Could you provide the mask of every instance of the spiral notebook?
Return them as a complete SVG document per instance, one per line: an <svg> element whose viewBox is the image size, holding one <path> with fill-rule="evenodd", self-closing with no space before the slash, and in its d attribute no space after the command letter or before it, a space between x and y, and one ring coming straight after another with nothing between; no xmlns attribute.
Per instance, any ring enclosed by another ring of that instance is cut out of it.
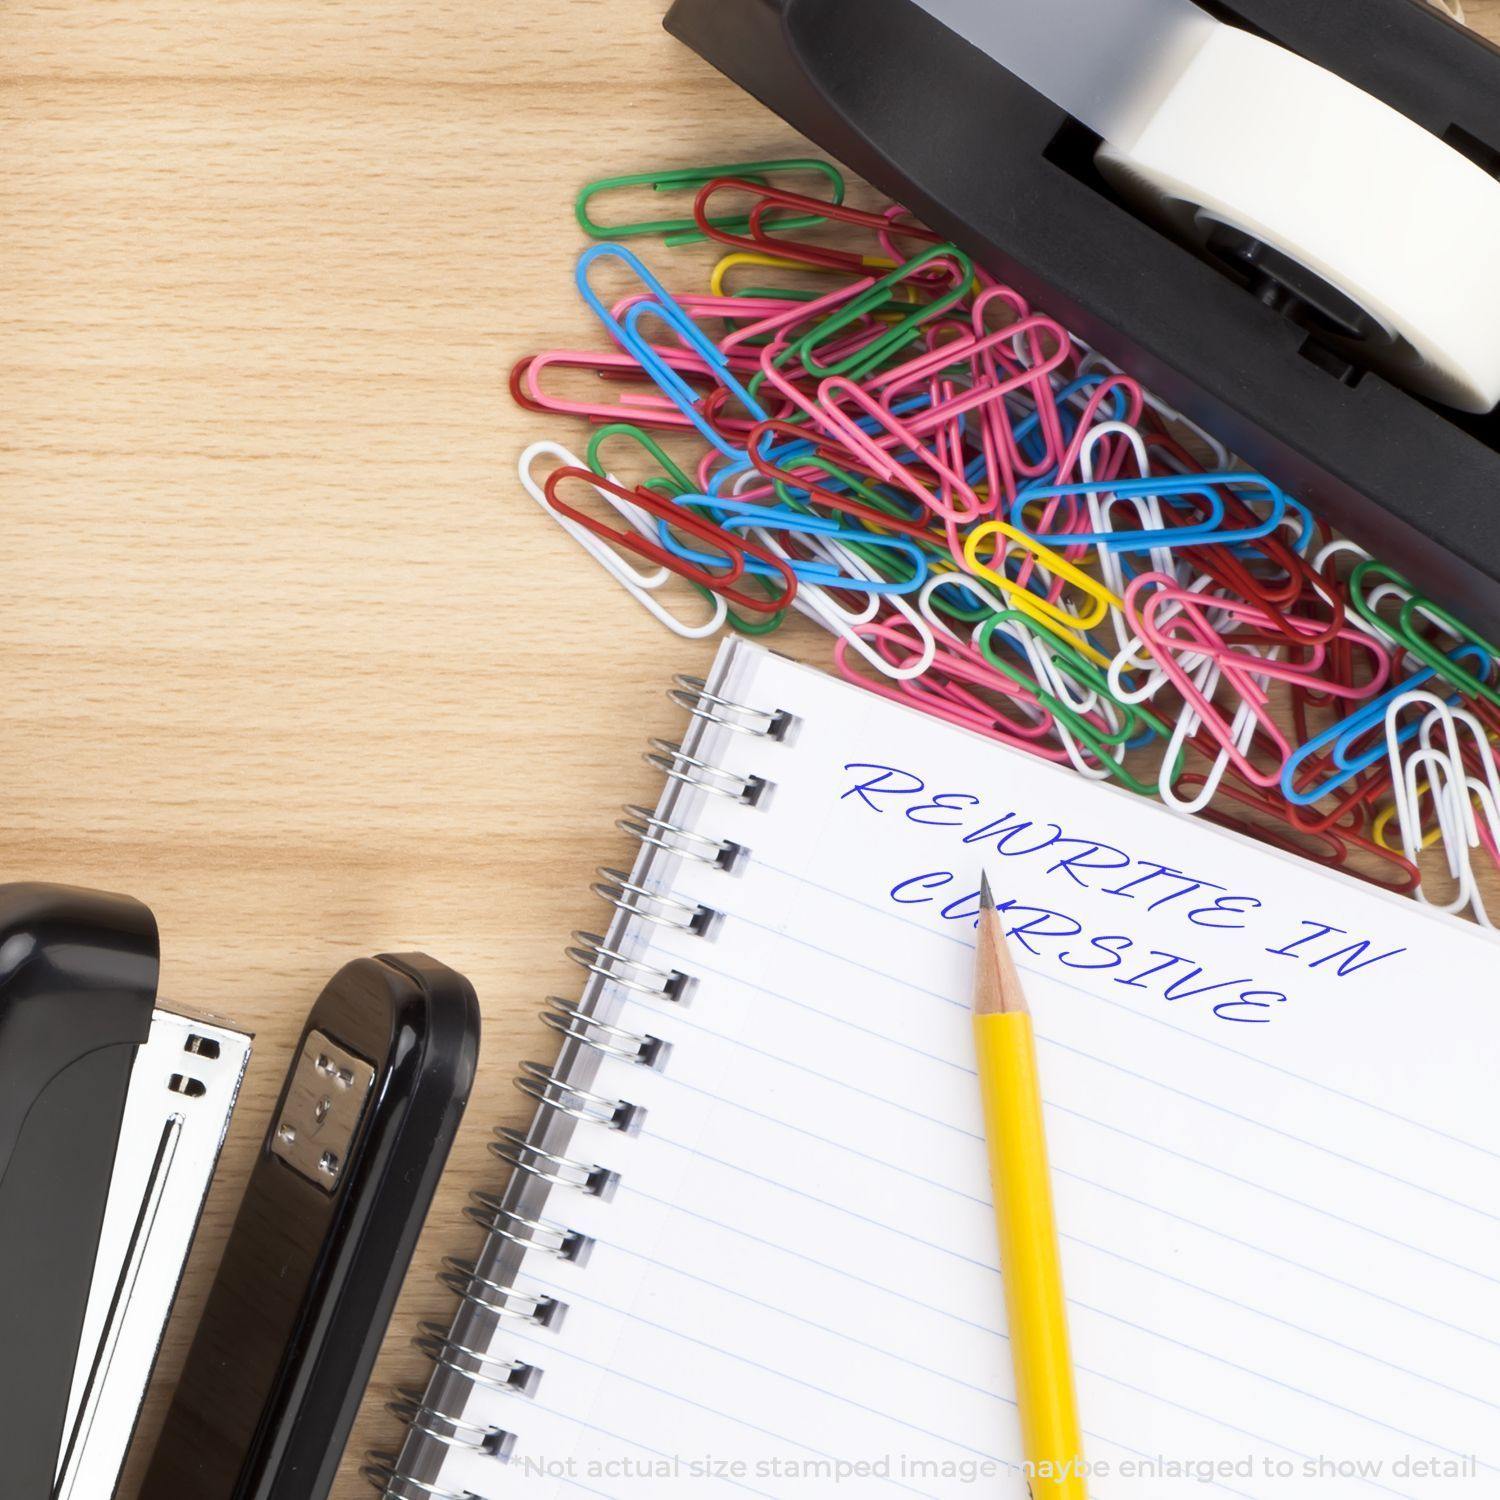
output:
<svg viewBox="0 0 1500 1500"><path fill-rule="evenodd" d="M652 746L666 785L659 807L627 814L641 857L596 889L616 910L603 936L578 935L571 953L587 973L581 999L548 1012L565 1041L555 1062L523 1065L518 1083L539 1102L532 1128L494 1141L510 1184L469 1207L488 1234L476 1260L447 1263L460 1304L453 1326L422 1331L437 1368L400 1453L375 1460L369 1474L392 1497L1015 1497L1025 1494L967 1010L980 866L1005 912L1036 1016L1080 1391L1095 1500L1196 1496L1476 1498L1500 1493L1500 1027L1493 935L1010 750L738 641L723 648L708 682L677 689L689 722L682 746Z"/></svg>

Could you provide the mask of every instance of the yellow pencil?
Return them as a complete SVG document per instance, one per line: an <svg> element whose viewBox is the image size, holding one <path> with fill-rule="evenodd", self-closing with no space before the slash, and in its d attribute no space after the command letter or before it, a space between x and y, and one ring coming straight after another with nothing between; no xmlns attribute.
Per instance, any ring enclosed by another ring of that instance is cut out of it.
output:
<svg viewBox="0 0 1500 1500"><path fill-rule="evenodd" d="M1086 1500L1087 1489L1045 1136L1032 1021L986 878L982 882L973 1021L1001 1253L1001 1266L1025 1458L1033 1500Z"/></svg>

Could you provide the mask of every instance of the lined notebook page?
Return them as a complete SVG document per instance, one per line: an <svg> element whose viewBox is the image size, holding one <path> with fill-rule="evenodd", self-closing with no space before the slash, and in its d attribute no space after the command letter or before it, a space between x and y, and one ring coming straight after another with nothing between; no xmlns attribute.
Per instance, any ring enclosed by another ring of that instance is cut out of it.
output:
<svg viewBox="0 0 1500 1500"><path fill-rule="evenodd" d="M1179 1496L1475 1498L1500 1494L1500 1052L1496 941L1487 934L917 715L742 642L727 647L727 696L797 716L785 743L721 733L706 757L771 783L758 808L702 796L692 804L695 826L749 851L733 872L662 863L651 878L722 915L707 939L636 923L636 956L695 979L683 1005L617 994L619 1022L672 1044L661 1072L607 1062L593 1087L645 1108L639 1135L580 1126L569 1154L619 1171L610 1202L557 1190L547 1214L597 1241L582 1267L531 1253L517 1285L567 1304L557 1329L504 1324L495 1347L545 1370L534 1399L474 1393L467 1415L517 1434L511 1462L453 1454L440 1482L480 1496L1024 1496L1021 1456L970 1036L969 993L980 865L1007 915L1035 1015L1082 1409L1096 1500L1170 1500Z"/></svg>

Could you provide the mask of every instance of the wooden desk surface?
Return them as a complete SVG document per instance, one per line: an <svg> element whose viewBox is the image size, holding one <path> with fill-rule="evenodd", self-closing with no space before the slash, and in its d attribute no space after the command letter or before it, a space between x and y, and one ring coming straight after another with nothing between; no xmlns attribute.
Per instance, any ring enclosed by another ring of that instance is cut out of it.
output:
<svg viewBox="0 0 1500 1500"><path fill-rule="evenodd" d="M572 195L581 180L612 170L786 154L793 135L662 33L663 0L361 0L9 0L0 19L0 75L6 170L0 189L0 462L12 560L0 610L6 696L4 875L123 889L150 903L162 923L166 998L256 1031L256 1053L162 1363L145 1439L154 1433L306 1009L341 962L374 951L425 948L473 977L486 1024L481 1077L335 1493L359 1497L358 1454L399 1434L379 1398L424 1368L408 1341L417 1318L447 1319L453 1300L432 1278L440 1254L473 1248L480 1234L458 1215L468 1190L500 1179L485 1147L490 1126L525 1114L508 1080L518 1057L551 1052L535 1013L545 995L578 988L561 948L570 929L603 920L586 887L594 866L628 854L612 823L618 803L652 799L656 780L636 754L644 735L677 725L660 691L671 672L702 668L713 647L677 641L582 566L570 541L539 518L513 480L517 450L549 429L504 399L504 372L529 347L596 339L572 291ZM1475 0L1470 18L1500 37L1500 0Z"/></svg>

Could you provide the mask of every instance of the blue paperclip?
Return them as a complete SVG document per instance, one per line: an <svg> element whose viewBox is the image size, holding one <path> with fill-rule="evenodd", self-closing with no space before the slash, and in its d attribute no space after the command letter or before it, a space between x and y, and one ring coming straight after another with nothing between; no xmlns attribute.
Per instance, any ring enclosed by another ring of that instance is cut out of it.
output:
<svg viewBox="0 0 1500 1500"><path fill-rule="evenodd" d="M1207 544L1228 545L1258 540L1278 529L1292 500L1277 486L1253 472L1221 472L1175 475L1129 480L1101 480L1064 485L1034 484L1019 492L1012 508L1012 524L1035 541L1056 548L1081 545L1099 546L1113 552L1147 551L1159 547L1177 548ZM1209 500L1210 519L1192 526L1126 531L1033 532L1021 520L1022 509L1039 500L1109 494L1122 498L1153 497L1169 502L1178 495L1197 494ZM1268 518L1257 525L1235 529L1223 528L1224 503L1215 490L1226 485L1255 485L1263 490L1271 508Z"/></svg>
<svg viewBox="0 0 1500 1500"><path fill-rule="evenodd" d="M733 446L701 416L693 390L681 376L667 364L638 331L639 318L648 314L661 318L688 351L702 358L717 379L757 422L767 420L767 413L734 375L718 346L699 328L637 256L622 245L607 243L592 247L581 256L574 275L581 296L615 340L716 449L735 459L743 455L745 449ZM622 324L590 286L590 270L602 258L618 259L639 280L651 295L649 301L633 305Z"/></svg>
<svg viewBox="0 0 1500 1500"><path fill-rule="evenodd" d="M1390 704L1402 696L1425 686L1436 676L1435 669L1426 666L1298 747L1286 762L1281 775L1281 791L1286 800L1301 807L1314 804L1387 756L1387 740L1382 737L1376 744L1361 752L1354 748L1359 740L1382 724ZM1297 770L1312 757L1330 745L1332 758L1341 769L1306 791L1298 791L1294 784ZM1491 653L1476 645L1466 643L1447 655L1454 664L1471 665L1478 671L1486 671L1492 662ZM1397 744L1408 744L1420 731L1420 720L1413 720L1397 731ZM1456 693L1446 699L1452 705L1460 700Z"/></svg>
<svg viewBox="0 0 1500 1500"><path fill-rule="evenodd" d="M715 496L680 496L677 503L706 511L724 530L763 530L817 535L841 542L882 548L905 557L912 566L913 577L902 580L870 580L842 573L835 564L789 558L785 561L798 580L815 586L882 595L911 593L920 589L928 577L928 561L919 547L904 538L879 534L843 525L831 519L775 507L723 500ZM693 550L672 534L669 520L661 520L656 524L663 547L707 571L723 564L723 559ZM775 577L775 570L753 558L745 558L745 571Z"/></svg>

